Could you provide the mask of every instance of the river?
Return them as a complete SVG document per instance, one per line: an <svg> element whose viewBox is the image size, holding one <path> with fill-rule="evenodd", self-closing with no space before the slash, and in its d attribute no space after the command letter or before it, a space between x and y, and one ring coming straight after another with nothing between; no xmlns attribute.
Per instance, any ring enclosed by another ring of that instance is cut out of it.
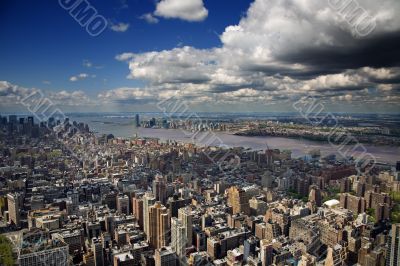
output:
<svg viewBox="0 0 400 266"><path fill-rule="evenodd" d="M139 128L135 128L132 122L132 118L126 117L99 116L93 117L77 116L70 119L81 122L88 123L92 130L101 134L112 134L116 137L132 137L136 135L140 137L149 137L158 138L163 141L168 140L174 140L182 142L186 142L195 143L201 145L212 143L231 147L243 147L258 150L264 150L268 148L273 149L288 150L292 150L292 157L297 158L305 155L311 150L319 149L322 156L333 154L339 155L337 147L331 145L327 142L322 142L300 139L294 139L279 137L262 136L258 137L239 136L220 132L207 133L202 133L194 137L193 133L181 130L171 129ZM386 146L376 146L369 144L362 144L368 152L374 156L378 162L382 162L386 163L395 164L396 161L400 161L400 147ZM352 149L356 145L349 145L346 149ZM362 151L359 147L358 151Z"/></svg>

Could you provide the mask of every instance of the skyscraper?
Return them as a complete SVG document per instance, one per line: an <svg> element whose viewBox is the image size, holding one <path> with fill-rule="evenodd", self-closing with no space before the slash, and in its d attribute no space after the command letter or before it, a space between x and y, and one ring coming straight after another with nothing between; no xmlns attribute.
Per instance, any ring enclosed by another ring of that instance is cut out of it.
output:
<svg viewBox="0 0 400 266"><path fill-rule="evenodd" d="M33 116L29 116L27 119L27 122L29 126L33 127L34 125L34 117Z"/></svg>
<svg viewBox="0 0 400 266"><path fill-rule="evenodd" d="M185 255L186 239L186 232L185 228L182 224L181 220L175 217L171 217L171 245L172 249L179 257L183 257Z"/></svg>
<svg viewBox="0 0 400 266"><path fill-rule="evenodd" d="M391 231L389 235L388 248L388 254L386 262L386 266L400 266L400 223L396 223L398 224L393 224L392 227Z"/></svg>
<svg viewBox="0 0 400 266"><path fill-rule="evenodd" d="M140 121L139 114L136 114L135 117L135 125L136 127L140 127Z"/></svg>
<svg viewBox="0 0 400 266"><path fill-rule="evenodd" d="M156 175L154 180L153 181L153 193L157 201L159 201L163 204L166 204L167 198L167 190L166 181L165 177L164 177L160 175Z"/></svg>
<svg viewBox="0 0 400 266"><path fill-rule="evenodd" d="M192 244L193 224L192 219L193 221L193 216L191 213L191 208L189 207L179 209L178 214L178 218L172 216L171 223L171 246L173 251L176 252L179 257L183 257L187 254L185 254L186 247L190 247Z"/></svg>
<svg viewBox="0 0 400 266"><path fill-rule="evenodd" d="M148 238L151 246L158 249L167 246L169 239L169 220L168 211L166 207L162 205L158 200L154 205L149 208L149 234Z"/></svg>
<svg viewBox="0 0 400 266"><path fill-rule="evenodd" d="M143 216L144 230L146 234L148 242L150 239L149 228L149 210L152 205L156 202L156 200L152 193L148 192L147 191L143 197Z"/></svg>
<svg viewBox="0 0 400 266"><path fill-rule="evenodd" d="M309 199L310 202L314 202L316 205L316 206L320 207L322 204L322 197L321 190L316 186L311 186L311 187L308 199Z"/></svg>
<svg viewBox="0 0 400 266"><path fill-rule="evenodd" d="M119 195L117 198L117 209L119 213L128 215L129 213L129 197L126 195Z"/></svg>
<svg viewBox="0 0 400 266"><path fill-rule="evenodd" d="M230 205L231 206L233 210L233 214L241 213L242 212L247 215L250 215L249 200L253 195L254 193L250 191L246 191L245 189L237 187L238 186L233 186L228 189L228 205Z"/></svg>
<svg viewBox="0 0 400 266"><path fill-rule="evenodd" d="M138 222L139 226L143 229L144 224L143 211L143 199L137 198L136 197L138 196L136 196L132 198L132 203L133 213Z"/></svg>
<svg viewBox="0 0 400 266"><path fill-rule="evenodd" d="M92 249L94 254L94 258L95 266L104 266L104 260L103 249L101 240L100 240L96 238L94 240L93 238Z"/></svg>
<svg viewBox="0 0 400 266"><path fill-rule="evenodd" d="M179 209L178 214L178 219L181 221L182 225L185 229L186 242L186 246L188 247L192 245L193 223L193 216L191 212L191 208L190 207L187 207Z"/></svg>

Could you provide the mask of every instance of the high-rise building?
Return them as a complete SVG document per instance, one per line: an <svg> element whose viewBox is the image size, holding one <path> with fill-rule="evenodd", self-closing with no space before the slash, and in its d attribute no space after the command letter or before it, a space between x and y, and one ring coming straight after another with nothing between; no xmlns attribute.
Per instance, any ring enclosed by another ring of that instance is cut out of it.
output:
<svg viewBox="0 0 400 266"><path fill-rule="evenodd" d="M29 116L27 119L27 122L29 126L33 127L34 125L34 117L33 116Z"/></svg>
<svg viewBox="0 0 400 266"><path fill-rule="evenodd" d="M180 257L186 256L185 255L186 241L186 237L185 228L182 224L181 220L175 217L171 217L171 247L174 252Z"/></svg>
<svg viewBox="0 0 400 266"><path fill-rule="evenodd" d="M185 228L186 242L186 246L189 247L192 245L193 224L193 218L192 211L190 207L187 207L179 209L178 214L178 218L181 222L183 227Z"/></svg>
<svg viewBox="0 0 400 266"><path fill-rule="evenodd" d="M191 199L189 198L187 199L181 198L180 199L178 195L174 195L174 196L169 198L168 200L169 210L170 217L178 217L178 210L183 207L187 205L191 202Z"/></svg>
<svg viewBox="0 0 400 266"><path fill-rule="evenodd" d="M135 125L136 127L140 127L140 121L139 114L136 114L135 117Z"/></svg>
<svg viewBox="0 0 400 266"><path fill-rule="evenodd" d="M149 230L150 226L149 217L149 210L151 206L155 204L156 200L152 193L148 192L147 191L143 197L143 215L144 231L147 237L148 242L150 239L150 235Z"/></svg>
<svg viewBox="0 0 400 266"><path fill-rule="evenodd" d="M351 190L351 182L350 178L347 177L340 180L340 191L341 193L350 192Z"/></svg>
<svg viewBox="0 0 400 266"><path fill-rule="evenodd" d="M233 210L233 214L241 213L242 212L247 215L250 215L249 200L250 199L254 196L259 194L259 190L256 187L252 186L241 188L240 188L236 186L233 186L228 189L228 205L230 205L231 206Z"/></svg>
<svg viewBox="0 0 400 266"><path fill-rule="evenodd" d="M160 175L156 175L155 179L153 181L153 193L157 201L159 201L163 204L166 204L167 198L167 188L166 181L165 177L164 177Z"/></svg>
<svg viewBox="0 0 400 266"><path fill-rule="evenodd" d="M193 224L192 219L193 221L193 216L191 212L191 208L189 207L179 209L178 214L178 218L172 216L171 223L171 246L173 251L176 252L179 257L183 257L187 254L185 254L186 247L190 247L192 244Z"/></svg>
<svg viewBox="0 0 400 266"><path fill-rule="evenodd" d="M366 202L364 198L355 196L347 193L342 193L340 196L340 206L343 208L350 210L356 214L359 214L365 212L366 208Z"/></svg>
<svg viewBox="0 0 400 266"><path fill-rule="evenodd" d="M119 213L128 215L129 213L129 197L126 195L119 195L117 198L117 209Z"/></svg>
<svg viewBox="0 0 400 266"><path fill-rule="evenodd" d="M316 186L311 186L310 192L309 194L309 198L308 198L310 202L314 202L319 208L322 204L322 197L321 190Z"/></svg>
<svg viewBox="0 0 400 266"><path fill-rule="evenodd" d="M260 254L262 265L263 266L268 266L273 264L273 247L270 241L264 239L260 241Z"/></svg>
<svg viewBox="0 0 400 266"><path fill-rule="evenodd" d="M168 212L167 208L157 201L154 205L149 208L149 241L150 245L154 248L161 248L167 246L169 239L169 227L170 229Z"/></svg>
<svg viewBox="0 0 400 266"><path fill-rule="evenodd" d="M400 223L396 223L398 224L393 224L392 227L391 231L389 235L388 246L388 255L386 261L386 266L400 266Z"/></svg>
<svg viewBox="0 0 400 266"><path fill-rule="evenodd" d="M95 266L104 266L104 262L103 247L101 240L94 238L92 242L92 249L94 256L94 258Z"/></svg>
<svg viewBox="0 0 400 266"><path fill-rule="evenodd" d="M20 208L22 201L22 195L18 193L10 193L8 194L7 195L8 208L9 214L9 222L12 223L18 227L19 227L21 222L20 211L21 211Z"/></svg>
<svg viewBox="0 0 400 266"><path fill-rule="evenodd" d="M132 206L133 210L132 210L134 215L137 220L140 227L141 228L143 229L144 224L142 223L144 222L143 215L143 199L139 198L136 198L136 196L132 198Z"/></svg>

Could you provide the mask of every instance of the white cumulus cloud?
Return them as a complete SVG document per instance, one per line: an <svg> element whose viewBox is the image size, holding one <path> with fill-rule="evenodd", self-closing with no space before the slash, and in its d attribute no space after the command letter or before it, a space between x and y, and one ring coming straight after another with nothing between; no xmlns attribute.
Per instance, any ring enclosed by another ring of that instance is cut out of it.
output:
<svg viewBox="0 0 400 266"><path fill-rule="evenodd" d="M202 21L206 19L208 15L208 11L204 5L203 0L162 0L157 3L156 9L154 13L155 15L166 18L175 18L179 19L193 22L194 21Z"/></svg>

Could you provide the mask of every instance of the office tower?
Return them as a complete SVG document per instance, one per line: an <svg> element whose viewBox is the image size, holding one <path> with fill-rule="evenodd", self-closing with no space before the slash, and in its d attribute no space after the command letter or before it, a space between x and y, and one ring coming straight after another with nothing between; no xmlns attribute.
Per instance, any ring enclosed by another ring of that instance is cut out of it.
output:
<svg viewBox="0 0 400 266"><path fill-rule="evenodd" d="M126 195L119 195L117 198L117 210L120 214L124 214L128 215L129 213L129 197Z"/></svg>
<svg viewBox="0 0 400 266"><path fill-rule="evenodd" d="M152 193L146 192L144 196L143 197L143 215L144 231L146 234L148 242L150 240L150 236L149 229L150 231L149 213L150 207L155 204L156 200Z"/></svg>
<svg viewBox="0 0 400 266"><path fill-rule="evenodd" d="M175 217L171 217L171 247L174 252L180 257L181 257L185 256L186 240L186 232L185 228L182 224L181 220Z"/></svg>
<svg viewBox="0 0 400 266"><path fill-rule="evenodd" d="M264 239L260 241L260 251L262 266L267 266L272 265L273 261L273 247L270 241Z"/></svg>
<svg viewBox="0 0 400 266"><path fill-rule="evenodd" d="M189 247L192 245L193 224L193 218L192 211L190 207L187 207L179 209L178 214L178 218L181 222L183 227L185 228L186 242L186 246Z"/></svg>
<svg viewBox="0 0 400 266"><path fill-rule="evenodd" d="M136 199L136 196L132 198L132 203L133 213L138 222L139 225L142 230L144 225L143 210L143 199L137 198Z"/></svg>
<svg viewBox="0 0 400 266"><path fill-rule="evenodd" d="M153 193L157 201L159 201L163 204L166 204L167 196L167 190L166 181L165 177L164 177L160 175L156 175L155 179L153 181Z"/></svg>
<svg viewBox="0 0 400 266"><path fill-rule="evenodd" d="M167 208L157 201L154 205L149 208L149 241L150 245L154 248L161 248L168 245L169 239L169 221L168 212Z"/></svg>
<svg viewBox="0 0 400 266"><path fill-rule="evenodd" d="M322 204L322 197L321 190L316 186L311 186L310 192L309 194L309 198L308 198L310 202L314 202L319 208Z"/></svg>
<svg viewBox="0 0 400 266"><path fill-rule="evenodd" d="M153 117L150 121L150 127L152 127L156 125L156 119L154 118Z"/></svg>
<svg viewBox="0 0 400 266"><path fill-rule="evenodd" d="M110 209L114 209L114 211L117 207L117 194L113 191L111 191L111 192L105 195L104 198L104 202Z"/></svg>
<svg viewBox="0 0 400 266"><path fill-rule="evenodd" d="M235 186L228 188L228 205L230 205L231 206L233 210L233 214L241 213L242 212L246 214L250 214L249 202L249 198L247 197L246 192L242 189Z"/></svg>
<svg viewBox="0 0 400 266"><path fill-rule="evenodd" d="M18 193L11 193L7 194L8 209L9 213L9 222L12 223L18 227L20 227L21 218L20 217L20 208L22 200L22 195Z"/></svg>
<svg viewBox="0 0 400 266"><path fill-rule="evenodd" d="M190 247L192 245L193 223L193 217L191 213L191 209L192 208L188 207L179 209L178 214L178 218L172 216L171 223L171 241L172 251L176 252L179 257L183 257L186 255L185 252L186 247Z"/></svg>
<svg viewBox="0 0 400 266"><path fill-rule="evenodd" d="M400 161L397 161L396 164L396 171L400 172Z"/></svg>
<svg viewBox="0 0 400 266"><path fill-rule="evenodd" d="M140 127L140 123L139 114L136 114L135 117L135 125L136 127Z"/></svg>
<svg viewBox="0 0 400 266"><path fill-rule="evenodd" d="M92 249L94 256L94 258L95 266L104 266L104 261L103 248L101 240L94 238L92 242Z"/></svg>
<svg viewBox="0 0 400 266"><path fill-rule="evenodd" d="M29 116L27 119L27 122L29 126L33 127L34 125L34 117L33 116Z"/></svg>
<svg viewBox="0 0 400 266"><path fill-rule="evenodd" d="M400 266L400 223L392 224L392 228L389 235L388 244L388 253L386 261L386 266Z"/></svg>
<svg viewBox="0 0 400 266"><path fill-rule="evenodd" d="M164 247L166 248L157 249L155 252L155 257L154 255L155 261L155 266L176 266L177 264L177 259L175 254L170 247Z"/></svg>
<svg viewBox="0 0 400 266"><path fill-rule="evenodd" d="M174 195L174 196L169 198L168 201L170 217L178 217L178 210L183 207L189 204L190 204L191 200L190 198L186 199L181 198L180 199L178 195Z"/></svg>

